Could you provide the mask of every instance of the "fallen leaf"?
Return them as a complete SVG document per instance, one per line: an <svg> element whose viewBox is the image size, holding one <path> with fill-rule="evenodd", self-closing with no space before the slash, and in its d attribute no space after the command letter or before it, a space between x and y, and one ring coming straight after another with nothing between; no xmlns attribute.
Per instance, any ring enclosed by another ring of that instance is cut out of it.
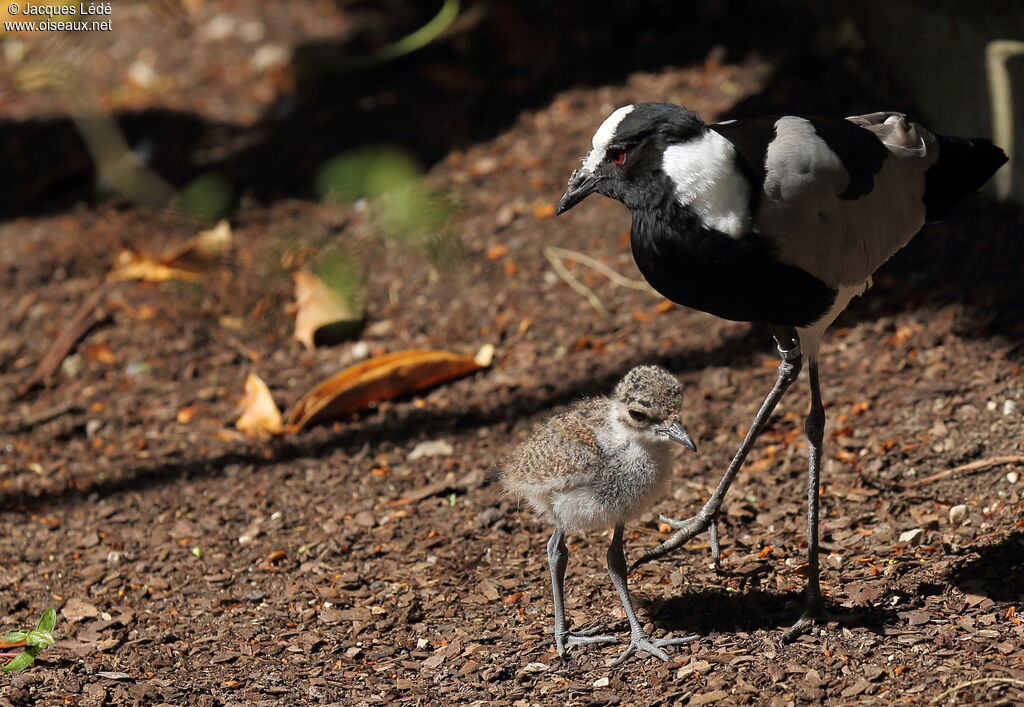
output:
<svg viewBox="0 0 1024 707"><path fill-rule="evenodd" d="M99 616L99 610L93 605L81 599L75 598L70 598L60 612L67 620L74 622L87 618L94 618Z"/></svg>
<svg viewBox="0 0 1024 707"><path fill-rule="evenodd" d="M243 410L242 414L235 423L235 427L247 436L258 439L266 439L282 431L282 416L266 384L254 373L250 373L246 380L244 395L239 405Z"/></svg>
<svg viewBox="0 0 1024 707"><path fill-rule="evenodd" d="M309 351L315 347L314 339L318 339L323 343L335 342L351 336L361 328L364 314L352 307L340 293L330 287L313 273L301 270L294 273L296 303L291 307L296 317L293 337L297 340Z"/></svg>
<svg viewBox="0 0 1024 707"><path fill-rule="evenodd" d="M407 350L376 357L354 364L316 386L300 399L289 417L287 430L294 432L318 423L345 417L376 402L409 394L468 374L485 367L470 356L435 350Z"/></svg>
<svg viewBox="0 0 1024 707"><path fill-rule="evenodd" d="M213 229L203 231L180 248L164 255L160 262L167 266L178 269L197 273L218 265L230 249L233 235L231 228L226 220L220 220Z"/></svg>
<svg viewBox="0 0 1024 707"><path fill-rule="evenodd" d="M124 249L119 253L114 267L107 277L108 280L118 281L125 280L140 280L150 282L161 282L174 279L188 281L197 281L202 272L215 266L219 263L230 248L232 237L231 229L227 221L222 220L212 229L202 232L182 246L159 257Z"/></svg>
<svg viewBox="0 0 1024 707"><path fill-rule="evenodd" d="M162 282L175 279L189 281L194 281L199 279L197 274L164 265L157 259L151 256L127 250L123 250L119 253L113 270L108 274L107 279L114 281L137 280L149 282Z"/></svg>
<svg viewBox="0 0 1024 707"><path fill-rule="evenodd" d="M553 217L555 214L555 204L551 203L547 203L539 205L533 209L533 216L538 219L544 219Z"/></svg>
<svg viewBox="0 0 1024 707"><path fill-rule="evenodd" d="M489 260L496 260L505 256L509 251L508 246L503 244L497 244L490 247L486 252L486 258Z"/></svg>

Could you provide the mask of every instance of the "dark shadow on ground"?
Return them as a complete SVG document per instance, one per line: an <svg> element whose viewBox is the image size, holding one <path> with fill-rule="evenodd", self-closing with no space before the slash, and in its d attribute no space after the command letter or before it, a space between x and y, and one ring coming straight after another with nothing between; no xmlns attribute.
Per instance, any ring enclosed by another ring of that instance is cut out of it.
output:
<svg viewBox="0 0 1024 707"><path fill-rule="evenodd" d="M1015 602L1024 601L1024 532L1019 531L1011 534L999 543L979 548L972 548L973 552L978 554L977 558L967 561L951 572L948 582L965 592L984 595L996 601Z"/></svg>
<svg viewBox="0 0 1024 707"><path fill-rule="evenodd" d="M725 61L736 61L754 51L768 55L801 53L812 39L816 25L806 8L793 0L720 2L663 0L595 5L585 0L552 3L541 0L473 0L463 3L463 17L477 18L420 51L369 70L341 71L343 60L374 48L365 34L397 38L430 19L441 3L412 3L394 8L385 24L343 41L316 41L296 46L291 62L297 85L295 94L282 96L253 127L219 124L190 113L154 110L114 114L132 147L148 155L148 165L177 187L205 171L227 176L237 194L260 200L313 196L313 175L328 158L347 149L377 143L399 143L429 166L455 149L496 136L526 110L548 103L555 94L570 87L619 83L632 72L703 61L713 47L722 46ZM0 121L0 153L6 167L0 185L0 218L60 211L76 203L97 199L91 160L71 120ZM215 157L194 160L197 150Z"/></svg>
<svg viewBox="0 0 1024 707"><path fill-rule="evenodd" d="M802 609L802 595L797 592L769 592L758 590L731 592L715 589L710 589L681 595L650 603L646 610L649 617L660 629L682 633L693 632L704 635L714 632L728 633L763 629L787 629L799 616ZM886 627L899 622L896 611L880 607L866 606L850 609L828 604L825 608L835 615L834 622L844 627L863 627L880 634Z"/></svg>
<svg viewBox="0 0 1024 707"><path fill-rule="evenodd" d="M352 456L368 445L372 448L386 442L402 445L413 439L427 439L464 430L514 422L590 395L606 394L628 369L640 363L654 363L679 372L701 370L709 366L732 365L751 365L754 358L762 356L771 339L758 327L743 330L712 349L686 350L622 360L607 370L582 379L560 379L547 395L538 395L536 390L515 391L510 397L486 396L484 401L469 401L465 406L443 410L420 409L407 406L389 416L375 415L366 420L349 423L342 432L336 434L325 428L311 430L298 440L278 439L269 456L256 449L244 449L208 459L195 458L132 466L83 488L70 488L54 492L21 491L0 495L0 510L23 511L53 504L72 505L125 492L138 491L187 478L217 476L226 465L243 464L259 467L280 464L303 458L320 458L339 451ZM766 390L771 384L766 375Z"/></svg>

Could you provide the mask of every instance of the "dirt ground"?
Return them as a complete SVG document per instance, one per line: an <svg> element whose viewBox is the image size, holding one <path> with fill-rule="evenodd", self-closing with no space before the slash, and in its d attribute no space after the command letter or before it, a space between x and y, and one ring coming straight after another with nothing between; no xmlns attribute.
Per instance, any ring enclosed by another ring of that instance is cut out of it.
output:
<svg viewBox="0 0 1024 707"><path fill-rule="evenodd" d="M776 361L767 331L676 307L569 262L608 311L601 314L557 275L542 251L551 244L594 256L626 278L639 278L628 250L628 215L619 204L597 198L556 220L551 209L599 120L617 105L653 97L684 103L710 119L792 102L829 103L851 112L878 99L845 73L823 96L807 87L835 66L795 66L769 54L716 52L698 60L561 87L492 123L492 136L472 135L444 149L424 147L431 184L455 196L461 256L435 270L419 253L382 242L364 208L320 203L277 183L260 185L230 213L236 239L230 265L198 283L118 283L102 294L106 318L83 339L50 387L17 392L125 246L158 252L193 237L197 224L73 191L77 205L41 206L0 226L0 393L5 411L0 445L0 621L5 629L32 623L46 606L58 608L57 644L26 672L0 675L0 705L555 704L1014 704L1024 700L1024 486L1021 464L992 462L1024 454L1024 309L1021 284L1023 209L978 198L921 234L877 274L873 288L843 315L824 345L821 366L829 420L822 492L824 590L833 609L852 615L781 649L777 639L798 613L804 539L805 381L793 386L731 491L723 524L725 573L713 571L703 539L629 577L640 615L656 635L700 633L665 664L645 654L609 669L619 647L574 649L564 661L554 651L543 525L506 499L486 476L544 417L580 396L605 393L633 364L656 361L684 382L684 421L701 452L679 456L674 493L655 510L682 518L708 497L774 377ZM232 426L247 373L257 371L286 410L314 384L363 356L418 347L471 353L487 342L497 347L493 367L421 394L383 403L353 418L266 443L247 441ZM333 239L356 243L369 280L368 325L359 340L306 352L291 337L291 279L281 253ZM567 606L571 621L629 632L603 565L608 533L571 539ZM630 559L662 538L654 512L626 532ZM249 113L219 114L196 103L186 107L244 136ZM451 446L432 457L412 453L418 444L441 440ZM216 17L216 4L193 3L200 28ZM50 109L42 99L17 105L21 117ZM930 476L971 463L976 465L932 481Z"/></svg>

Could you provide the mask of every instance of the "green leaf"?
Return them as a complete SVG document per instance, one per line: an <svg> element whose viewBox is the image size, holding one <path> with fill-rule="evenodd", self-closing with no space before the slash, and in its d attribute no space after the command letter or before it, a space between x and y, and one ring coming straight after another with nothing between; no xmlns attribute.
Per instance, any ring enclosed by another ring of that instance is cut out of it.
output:
<svg viewBox="0 0 1024 707"><path fill-rule="evenodd" d="M4 633L2 637L3 641L13 643L23 640L28 636L28 632L24 630L12 630Z"/></svg>
<svg viewBox="0 0 1024 707"><path fill-rule="evenodd" d="M43 612L35 630L41 632L50 633L54 630L56 623L56 611L52 607Z"/></svg>
<svg viewBox="0 0 1024 707"><path fill-rule="evenodd" d="M38 649L30 648L24 651L4 665L0 666L0 670L7 672L13 672L22 670L28 667L34 662L37 650Z"/></svg>
<svg viewBox="0 0 1024 707"><path fill-rule="evenodd" d="M26 637L27 644L42 649L54 644L55 640L50 632L34 630Z"/></svg>

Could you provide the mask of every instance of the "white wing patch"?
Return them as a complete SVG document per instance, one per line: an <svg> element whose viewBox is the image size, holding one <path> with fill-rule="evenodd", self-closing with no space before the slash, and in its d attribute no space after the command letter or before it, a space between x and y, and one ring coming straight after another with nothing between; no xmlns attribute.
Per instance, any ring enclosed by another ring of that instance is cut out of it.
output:
<svg viewBox="0 0 1024 707"><path fill-rule="evenodd" d="M601 125L595 133L592 140L593 148L584 161L584 168L591 172L595 171L605 157L608 145L614 137L616 130L623 119L634 109L634 105L630 104L615 110Z"/></svg>
<svg viewBox="0 0 1024 707"><path fill-rule="evenodd" d="M740 238L748 231L751 218L749 207L750 185L735 165L735 151L731 143L714 130L708 130L700 137L681 144L671 145L664 152L662 169L676 185L676 195L681 205L690 207L707 226L734 238Z"/></svg>

